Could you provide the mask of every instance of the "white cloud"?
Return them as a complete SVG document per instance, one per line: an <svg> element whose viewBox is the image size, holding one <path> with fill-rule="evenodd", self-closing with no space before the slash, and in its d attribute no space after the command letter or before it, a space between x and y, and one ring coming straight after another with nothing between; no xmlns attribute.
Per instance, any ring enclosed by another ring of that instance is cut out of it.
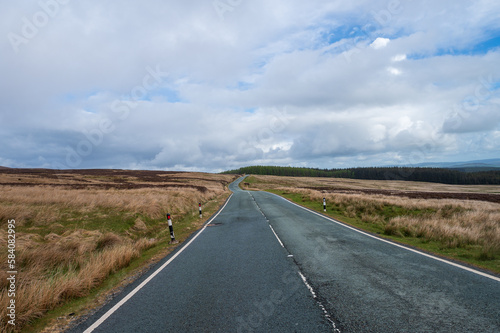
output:
<svg viewBox="0 0 500 333"><path fill-rule="evenodd" d="M374 49L380 49L384 48L390 43L390 39L386 38L378 37L379 38L375 39L376 40L369 45Z"/></svg>
<svg viewBox="0 0 500 333"><path fill-rule="evenodd" d="M394 62L398 62L403 61L407 59L407 55L405 54L399 54L395 56L391 59Z"/></svg>
<svg viewBox="0 0 500 333"><path fill-rule="evenodd" d="M388 66L387 71L393 75L401 75L402 73L403 72L399 69L393 67L389 67Z"/></svg>

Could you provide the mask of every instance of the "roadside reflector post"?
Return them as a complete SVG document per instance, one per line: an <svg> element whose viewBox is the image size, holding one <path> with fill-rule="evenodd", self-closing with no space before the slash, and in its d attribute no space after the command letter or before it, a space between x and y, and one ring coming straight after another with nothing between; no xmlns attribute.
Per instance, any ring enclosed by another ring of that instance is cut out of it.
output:
<svg viewBox="0 0 500 333"><path fill-rule="evenodd" d="M202 210L201 203L199 203L199 217L202 218Z"/></svg>
<svg viewBox="0 0 500 333"><path fill-rule="evenodd" d="M326 211L326 198L323 198L323 207L325 213Z"/></svg>
<svg viewBox="0 0 500 333"><path fill-rule="evenodd" d="M177 240L176 242L175 237L173 229L172 222L170 214L167 214L167 219L170 232L171 240L171 242L169 243L173 244L177 243Z"/></svg>

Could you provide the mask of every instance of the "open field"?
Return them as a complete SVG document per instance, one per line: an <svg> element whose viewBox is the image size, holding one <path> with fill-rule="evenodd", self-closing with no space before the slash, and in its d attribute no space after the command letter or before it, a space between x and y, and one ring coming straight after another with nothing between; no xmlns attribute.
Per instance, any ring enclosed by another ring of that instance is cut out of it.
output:
<svg viewBox="0 0 500 333"><path fill-rule="evenodd" d="M379 181L321 178L265 176L249 176L242 185L245 189L266 190L283 196L295 202L321 212L323 211L323 197L327 200L327 214L335 218L354 226L393 240L414 246L418 248L500 273L500 193L500 186L459 186L430 183L395 181Z"/></svg>
<svg viewBox="0 0 500 333"><path fill-rule="evenodd" d="M20 331L51 310L93 293L118 273L130 266L140 266L156 254L165 255L165 249L172 249L165 213L171 213L176 239L181 242L206 221L198 216L198 202L202 203L204 216L208 217L217 210L230 193L227 186L236 176L209 174L151 171L97 170L67 170L63 171L18 169L0 169L0 250L2 254L0 265L0 301L1 331L6 331L8 327L5 322L8 298L7 285L7 222L15 219L17 281L16 286L16 330Z"/></svg>

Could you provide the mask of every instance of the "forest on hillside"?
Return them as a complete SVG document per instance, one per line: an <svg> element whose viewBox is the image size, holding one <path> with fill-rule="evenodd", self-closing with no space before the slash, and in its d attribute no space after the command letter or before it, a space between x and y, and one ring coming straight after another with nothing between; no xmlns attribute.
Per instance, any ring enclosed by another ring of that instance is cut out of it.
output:
<svg viewBox="0 0 500 333"><path fill-rule="evenodd" d="M238 169L222 172L226 174L244 174L267 175L305 177L326 177L373 180L391 180L416 181L463 185L500 185L500 171L488 171L466 172L452 169L419 167L371 167L357 168L335 169L324 169L297 167L267 166L250 166Z"/></svg>

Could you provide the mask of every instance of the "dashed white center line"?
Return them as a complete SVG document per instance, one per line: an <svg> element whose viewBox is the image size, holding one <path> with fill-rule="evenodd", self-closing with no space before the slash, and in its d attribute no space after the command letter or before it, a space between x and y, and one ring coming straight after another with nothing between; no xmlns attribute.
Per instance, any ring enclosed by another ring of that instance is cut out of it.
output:
<svg viewBox="0 0 500 333"><path fill-rule="evenodd" d="M299 271L298 273L304 283L309 290L313 297L317 302L324 314L325 318L329 321L332 326L335 333L340 333L341 331L337 328L335 323L331 318L331 317L325 307L322 303L317 297L316 293L312 287L307 281L306 277Z"/></svg>
<svg viewBox="0 0 500 333"><path fill-rule="evenodd" d="M270 224L269 226L270 228L278 241L283 248L284 248L284 245L274 230Z"/></svg>
<svg viewBox="0 0 500 333"><path fill-rule="evenodd" d="M315 298L317 297L315 292L314 291L312 287L307 281L307 280L303 274L299 271L298 273L301 278L306 286L309 290L311 293L314 299Z"/></svg>

